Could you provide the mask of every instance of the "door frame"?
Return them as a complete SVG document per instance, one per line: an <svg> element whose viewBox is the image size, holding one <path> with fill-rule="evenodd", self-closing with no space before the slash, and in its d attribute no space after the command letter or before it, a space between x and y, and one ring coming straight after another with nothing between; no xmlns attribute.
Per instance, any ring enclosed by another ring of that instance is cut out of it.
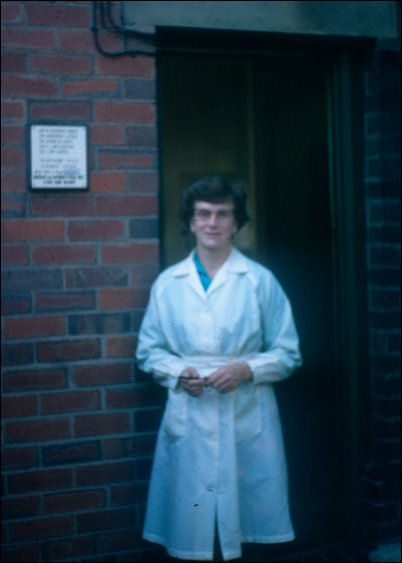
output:
<svg viewBox="0 0 402 563"><path fill-rule="evenodd" d="M189 56L212 54L248 57L281 54L300 56L324 47L331 67L328 77L327 108L328 129L330 206L332 239L333 303L335 374L343 382L340 386L342 396L336 398L343 407L341 419L338 423L339 443L344 444L342 477L344 494L339 501L342 520L339 524L339 539L352 540L365 539L365 527L361 511L362 489L361 475L363 463L367 457L367 445L369 392L366 322L365 231L363 181L363 78L362 73L364 52L373 45L371 41L353 42L331 38L288 37L267 34L262 37L253 37L249 49L245 48L244 37L240 38L241 49L235 34L222 34L219 42L220 35L200 31L182 32L164 29L159 36L158 68L165 52ZM160 221L164 220L164 179L161 139L159 135L160 197ZM162 127L163 116L158 111L158 129ZM161 240L161 266L164 267L163 240ZM158 108L162 107L160 96L162 91L158 88Z"/></svg>
<svg viewBox="0 0 402 563"><path fill-rule="evenodd" d="M363 147L364 131L362 62L360 54L341 49L333 58L328 87L329 165L330 193L333 249L332 253L334 289L333 308L336 361L335 372L342 379L340 403L343 407L343 416L338 428L341 440L344 444L344 486L342 536L347 540L365 539L365 529L361 512L363 495L361 477L363 464L367 458L368 439L367 434L369 417L368 412L369 397L367 323L365 260L365 231L363 177Z"/></svg>

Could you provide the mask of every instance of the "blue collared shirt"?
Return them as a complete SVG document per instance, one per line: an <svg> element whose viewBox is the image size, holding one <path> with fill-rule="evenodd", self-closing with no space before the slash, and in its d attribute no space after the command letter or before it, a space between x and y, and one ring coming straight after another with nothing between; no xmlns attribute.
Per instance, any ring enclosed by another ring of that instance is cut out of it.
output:
<svg viewBox="0 0 402 563"><path fill-rule="evenodd" d="M211 282L211 279L203 264L201 262L198 256L197 252L194 252L194 262L198 273L200 278L200 280L205 291L207 291L209 286Z"/></svg>

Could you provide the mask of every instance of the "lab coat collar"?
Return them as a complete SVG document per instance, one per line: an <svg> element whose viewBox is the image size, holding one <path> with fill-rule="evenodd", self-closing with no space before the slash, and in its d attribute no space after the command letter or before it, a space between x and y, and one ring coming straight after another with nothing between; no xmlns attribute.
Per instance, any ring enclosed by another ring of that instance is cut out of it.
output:
<svg viewBox="0 0 402 563"><path fill-rule="evenodd" d="M236 248L232 247L229 255L227 259L217 272L212 280L207 292L203 288L196 269L193 257L195 252L195 248L187 258L177 265L172 276L177 277L188 276L190 285L204 298L212 293L214 290L225 282L229 273L246 273L249 269L245 258L243 254L239 252Z"/></svg>

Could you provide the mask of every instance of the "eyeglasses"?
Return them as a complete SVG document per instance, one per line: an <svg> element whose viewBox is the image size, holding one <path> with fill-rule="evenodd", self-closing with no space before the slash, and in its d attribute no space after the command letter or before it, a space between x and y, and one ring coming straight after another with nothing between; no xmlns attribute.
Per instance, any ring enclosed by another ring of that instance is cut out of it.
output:
<svg viewBox="0 0 402 563"><path fill-rule="evenodd" d="M215 216L218 221L224 221L232 218L233 214L233 209L228 210L226 209L219 210L215 212L205 209L197 209L194 213L194 218L201 221L208 221L211 217Z"/></svg>

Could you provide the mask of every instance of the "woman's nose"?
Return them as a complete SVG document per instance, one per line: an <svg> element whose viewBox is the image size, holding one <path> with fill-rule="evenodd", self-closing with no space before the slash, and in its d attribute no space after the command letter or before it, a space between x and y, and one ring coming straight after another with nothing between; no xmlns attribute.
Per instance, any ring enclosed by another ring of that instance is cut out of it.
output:
<svg viewBox="0 0 402 563"><path fill-rule="evenodd" d="M208 223L213 226L217 224L218 222L218 218L217 214L213 213L212 212L209 216L209 220Z"/></svg>

